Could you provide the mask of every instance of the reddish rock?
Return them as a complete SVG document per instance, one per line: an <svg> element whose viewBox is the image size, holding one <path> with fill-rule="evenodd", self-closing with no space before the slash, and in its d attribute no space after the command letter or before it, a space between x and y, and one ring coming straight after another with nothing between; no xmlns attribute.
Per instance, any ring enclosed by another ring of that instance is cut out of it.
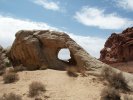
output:
<svg viewBox="0 0 133 100"><path fill-rule="evenodd" d="M113 63L120 62L133 61L133 27L129 28L128 28L121 33L120 34L112 33L111 35L105 43L104 47L100 52L101 56L100 54L100 60L106 63Z"/></svg>

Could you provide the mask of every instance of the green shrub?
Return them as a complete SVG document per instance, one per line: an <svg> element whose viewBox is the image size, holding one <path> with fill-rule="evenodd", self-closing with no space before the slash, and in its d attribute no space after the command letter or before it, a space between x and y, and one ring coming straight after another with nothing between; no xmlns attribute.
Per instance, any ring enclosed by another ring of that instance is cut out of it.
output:
<svg viewBox="0 0 133 100"><path fill-rule="evenodd" d="M44 84L43 84L40 82L35 81L33 82L29 85L29 96L32 97L39 95L40 92L45 92L46 90Z"/></svg>

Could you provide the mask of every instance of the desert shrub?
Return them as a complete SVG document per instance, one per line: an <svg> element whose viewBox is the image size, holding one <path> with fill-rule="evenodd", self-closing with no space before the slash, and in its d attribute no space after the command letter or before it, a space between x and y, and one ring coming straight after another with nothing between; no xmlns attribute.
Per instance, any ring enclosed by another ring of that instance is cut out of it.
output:
<svg viewBox="0 0 133 100"><path fill-rule="evenodd" d="M125 78L121 72L119 73L117 73L110 68L105 68L102 74L103 74L103 77L108 81L110 86L116 88L116 89L120 89L126 91L130 91L129 86L128 88L127 81L126 82Z"/></svg>
<svg viewBox="0 0 133 100"><path fill-rule="evenodd" d="M7 67L11 67L12 63L11 65L11 62L5 62L5 66Z"/></svg>
<svg viewBox="0 0 133 100"><path fill-rule="evenodd" d="M110 76L112 76L112 75L114 72L111 68L107 67L108 68L104 68L102 71L102 75L104 79L109 80Z"/></svg>
<svg viewBox="0 0 133 100"><path fill-rule="evenodd" d="M109 88L104 88L101 93L101 99L99 100L120 100L120 96L119 91L114 88L108 87Z"/></svg>
<svg viewBox="0 0 133 100"><path fill-rule="evenodd" d="M0 96L0 100L22 100L22 97L19 95L17 95L13 93L8 93L10 94L4 94L1 98Z"/></svg>
<svg viewBox="0 0 133 100"><path fill-rule="evenodd" d="M46 90L44 84L43 84L40 82L35 81L33 82L29 85L29 96L32 97L39 95L40 92L45 92Z"/></svg>
<svg viewBox="0 0 133 100"><path fill-rule="evenodd" d="M77 71L75 67L67 67L66 70L68 75L72 77L77 77L78 76Z"/></svg>
<svg viewBox="0 0 133 100"><path fill-rule="evenodd" d="M12 83L18 80L19 80L18 74L14 72L8 72L3 75L3 79L4 83Z"/></svg>

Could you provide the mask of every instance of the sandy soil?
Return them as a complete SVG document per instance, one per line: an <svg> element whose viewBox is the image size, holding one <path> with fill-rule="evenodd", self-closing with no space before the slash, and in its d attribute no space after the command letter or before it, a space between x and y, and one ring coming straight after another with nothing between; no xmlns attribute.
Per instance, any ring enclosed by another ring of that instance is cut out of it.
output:
<svg viewBox="0 0 133 100"><path fill-rule="evenodd" d="M100 100L100 95L101 91L104 87L103 83L96 78L95 76L83 77L79 76L75 78L73 77L69 77L66 73L65 71L60 71L48 69L48 70L29 71L25 71L21 72L18 73L20 78L20 80L14 83L8 84L4 84L1 76L0 79L0 96L6 93L14 92L14 93L22 95L23 99L24 100L34 100L34 98L32 98L28 97L28 92L29 84L33 81L39 81L46 85L46 89L47 91L40 96L43 97L43 100ZM44 99L46 96L50 98Z"/></svg>

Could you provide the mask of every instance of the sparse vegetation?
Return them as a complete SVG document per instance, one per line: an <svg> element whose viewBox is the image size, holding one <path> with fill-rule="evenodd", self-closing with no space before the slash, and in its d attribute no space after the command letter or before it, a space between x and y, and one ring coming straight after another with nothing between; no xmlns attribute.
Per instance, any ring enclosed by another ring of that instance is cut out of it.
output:
<svg viewBox="0 0 133 100"><path fill-rule="evenodd" d="M12 83L18 80L19 80L18 74L14 72L8 72L3 75L3 79L4 83Z"/></svg>
<svg viewBox="0 0 133 100"><path fill-rule="evenodd" d="M2 98L1 96L0 99L1 100L22 100L22 97L19 95L17 95L13 93L8 93L10 94L3 94Z"/></svg>
<svg viewBox="0 0 133 100"><path fill-rule="evenodd" d="M32 97L39 95L40 92L45 92L46 90L44 84L43 84L40 82L35 81L33 82L29 85L29 96Z"/></svg>
<svg viewBox="0 0 133 100"><path fill-rule="evenodd" d="M78 76L77 71L75 67L67 67L66 70L67 70L67 74L72 77L77 77Z"/></svg>
<svg viewBox="0 0 133 100"><path fill-rule="evenodd" d="M11 65L11 62L5 62L5 66L7 67L11 67L12 63Z"/></svg>
<svg viewBox="0 0 133 100"><path fill-rule="evenodd" d="M121 72L119 73L118 73L114 71L112 70L114 69L109 68L105 68L103 72L101 73L103 73L103 77L108 81L110 86L116 88L114 89L119 89L125 91L130 91L129 86L128 88L127 81L126 82L125 78Z"/></svg>
<svg viewBox="0 0 133 100"><path fill-rule="evenodd" d="M119 91L114 88L108 87L109 88L104 88L101 93L101 100L120 100L120 96Z"/></svg>

